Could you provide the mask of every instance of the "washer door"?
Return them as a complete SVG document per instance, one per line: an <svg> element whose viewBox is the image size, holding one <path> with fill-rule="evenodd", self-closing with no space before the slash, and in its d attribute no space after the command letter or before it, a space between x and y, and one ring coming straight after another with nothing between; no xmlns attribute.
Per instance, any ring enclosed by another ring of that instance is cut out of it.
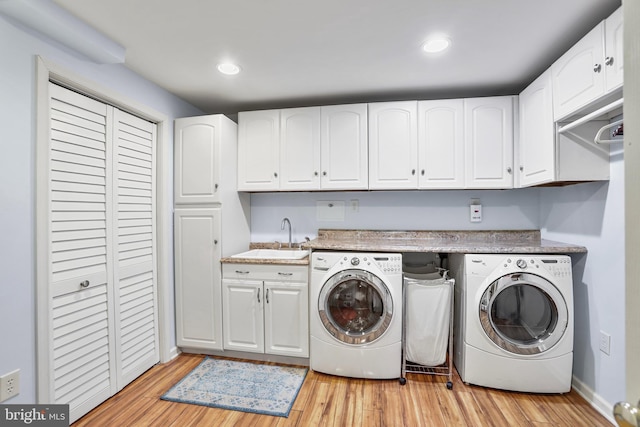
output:
<svg viewBox="0 0 640 427"><path fill-rule="evenodd" d="M352 269L342 271L329 278L323 286L318 299L318 308L321 321L328 332L338 340L347 344L366 344L374 341L384 334L391 322L393 314L393 304L391 294L382 280L374 274L362 270Z"/></svg>
<svg viewBox="0 0 640 427"><path fill-rule="evenodd" d="M485 291L480 301L479 313L481 325L489 338L501 348L514 354L525 355L539 354L553 347L563 336L568 324L568 310L563 296L553 284L542 277L527 273L517 273L504 276L494 281Z"/></svg>

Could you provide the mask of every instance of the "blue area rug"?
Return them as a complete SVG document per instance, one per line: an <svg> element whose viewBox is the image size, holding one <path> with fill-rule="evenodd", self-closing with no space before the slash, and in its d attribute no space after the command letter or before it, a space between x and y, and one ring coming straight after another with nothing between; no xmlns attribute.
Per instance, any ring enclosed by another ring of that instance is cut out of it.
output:
<svg viewBox="0 0 640 427"><path fill-rule="evenodd" d="M160 398L164 400L262 414L284 417L288 417L290 411L309 369L284 366L278 366L234 361L207 357L199 365Z"/></svg>

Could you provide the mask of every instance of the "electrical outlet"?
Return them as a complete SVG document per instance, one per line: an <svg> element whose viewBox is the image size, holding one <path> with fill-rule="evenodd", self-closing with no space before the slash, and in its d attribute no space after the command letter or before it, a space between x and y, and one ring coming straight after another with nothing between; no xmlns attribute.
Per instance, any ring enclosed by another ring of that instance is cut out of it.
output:
<svg viewBox="0 0 640 427"><path fill-rule="evenodd" d="M610 355L610 351L611 337L610 335L604 332L600 331L600 343L599 347L602 352L608 355Z"/></svg>
<svg viewBox="0 0 640 427"><path fill-rule="evenodd" d="M0 402L4 401L10 398L19 394L20 388L19 386L20 370L18 369L11 372L0 377Z"/></svg>
<svg viewBox="0 0 640 427"><path fill-rule="evenodd" d="M481 222L482 220L482 206L480 200L480 199L473 198L475 199L471 199L469 207L470 209L470 222Z"/></svg>

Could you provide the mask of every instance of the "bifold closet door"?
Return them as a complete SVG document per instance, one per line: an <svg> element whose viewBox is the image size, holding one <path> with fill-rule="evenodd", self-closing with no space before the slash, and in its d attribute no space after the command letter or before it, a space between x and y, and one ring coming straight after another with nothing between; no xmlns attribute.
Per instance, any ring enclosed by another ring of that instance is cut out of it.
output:
<svg viewBox="0 0 640 427"><path fill-rule="evenodd" d="M51 298L48 313L38 313L49 316L50 353L50 372L39 373L48 376L50 403L69 403L72 419L76 419L112 395L158 361L156 305L154 199L154 153L155 126L105 104L52 83L50 88L49 207L49 271Z"/></svg>
<svg viewBox="0 0 640 427"><path fill-rule="evenodd" d="M113 164L114 168L114 285L116 290L114 296L116 333L117 387L118 391L159 361L157 318L157 300L155 256L155 155L156 125L119 110L114 110Z"/></svg>

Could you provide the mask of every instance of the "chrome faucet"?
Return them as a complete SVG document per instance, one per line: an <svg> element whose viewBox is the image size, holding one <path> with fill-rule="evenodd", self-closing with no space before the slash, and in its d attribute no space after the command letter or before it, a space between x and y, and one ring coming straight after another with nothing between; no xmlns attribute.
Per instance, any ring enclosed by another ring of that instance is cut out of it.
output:
<svg viewBox="0 0 640 427"><path fill-rule="evenodd" d="M285 229L285 225L288 225L288 247L290 248L292 247L291 228L291 224L289 219L285 217L282 221L281 224L281 230L283 230Z"/></svg>

